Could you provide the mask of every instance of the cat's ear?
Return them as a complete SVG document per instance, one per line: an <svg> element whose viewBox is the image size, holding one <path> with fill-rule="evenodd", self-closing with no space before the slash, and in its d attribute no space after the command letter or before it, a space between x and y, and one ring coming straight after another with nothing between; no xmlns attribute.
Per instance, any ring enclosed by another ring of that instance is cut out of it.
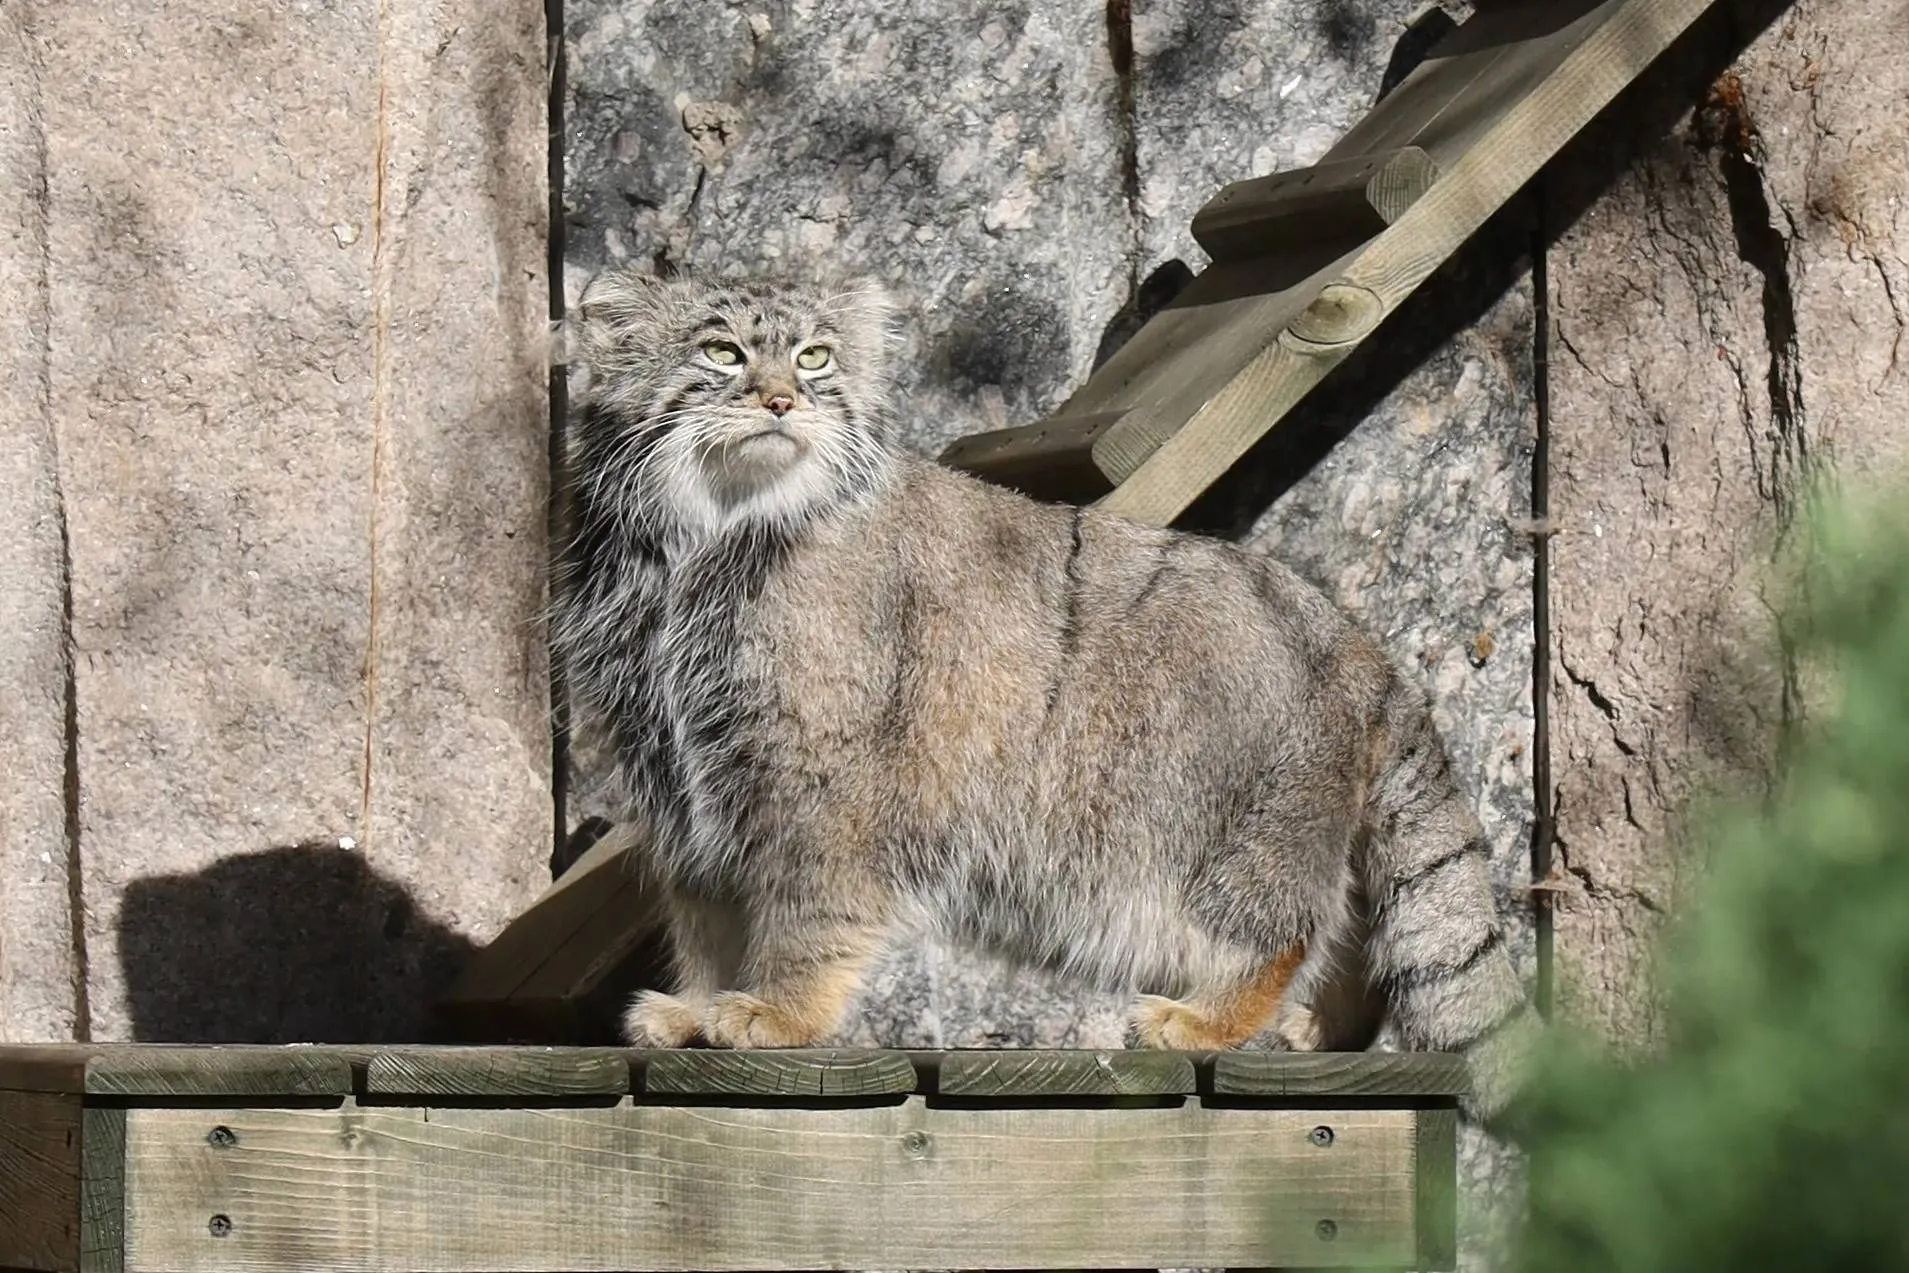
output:
<svg viewBox="0 0 1909 1273"><path fill-rule="evenodd" d="M559 346L568 365L588 369L612 359L630 332L656 313L666 281L638 267L605 268L588 281L561 325Z"/></svg>
<svg viewBox="0 0 1909 1273"><path fill-rule="evenodd" d="M872 277L859 277L843 280L834 290L833 302L840 321L854 333L854 341L876 360L883 363L899 352L904 342L905 301L897 290L882 280Z"/></svg>

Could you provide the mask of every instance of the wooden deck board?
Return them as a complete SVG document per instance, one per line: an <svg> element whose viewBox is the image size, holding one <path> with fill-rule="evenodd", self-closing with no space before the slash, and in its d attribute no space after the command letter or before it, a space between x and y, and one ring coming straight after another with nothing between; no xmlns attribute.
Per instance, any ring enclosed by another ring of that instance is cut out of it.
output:
<svg viewBox="0 0 1909 1273"><path fill-rule="evenodd" d="M1414 1119L1410 1111L1211 1110L1196 1104L1161 1108L936 1108L913 1096L899 1104L820 1109L642 1105L572 1109L129 1110L127 1118L127 1272L314 1268L455 1273L520 1270L965 1268L982 1269L1409 1265L1416 1251ZM232 1148L208 1148L207 1127L215 1119L235 1136ZM1312 1133L1324 1123L1334 1131L1326 1147Z"/></svg>

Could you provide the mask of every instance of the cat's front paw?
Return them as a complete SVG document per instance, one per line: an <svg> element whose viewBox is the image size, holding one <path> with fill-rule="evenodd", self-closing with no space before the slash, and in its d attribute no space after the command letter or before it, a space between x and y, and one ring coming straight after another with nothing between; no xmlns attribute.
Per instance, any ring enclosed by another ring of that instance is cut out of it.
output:
<svg viewBox="0 0 1909 1273"><path fill-rule="evenodd" d="M702 1014L688 1002L658 991L644 991L633 999L623 1018L623 1033L632 1046L654 1048L682 1048L695 1039L702 1029Z"/></svg>
<svg viewBox="0 0 1909 1273"><path fill-rule="evenodd" d="M808 1046L816 1042L815 1032L800 1021L767 1001L742 991L727 991L716 995L702 1023L702 1032L711 1043L719 1047L772 1049Z"/></svg>

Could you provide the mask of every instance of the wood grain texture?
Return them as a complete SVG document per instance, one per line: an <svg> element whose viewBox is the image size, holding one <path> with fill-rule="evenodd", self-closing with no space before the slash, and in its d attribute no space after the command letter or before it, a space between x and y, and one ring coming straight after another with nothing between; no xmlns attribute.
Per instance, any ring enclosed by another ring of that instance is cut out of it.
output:
<svg viewBox="0 0 1909 1273"><path fill-rule="evenodd" d="M1434 155L1444 173L1400 219L1366 245L1330 283L1371 292L1388 314L1540 169L1559 149L1708 7L1709 0L1610 0L1539 36L1498 46L1466 87L1417 124L1409 139ZM1357 341L1328 346L1281 340L1266 346L1194 413L1181 418L1137 409L1101 435L1095 446L1097 463L1121 484L1101 502L1109 511L1160 525L1173 520L1355 347ZM1419 68L1415 77L1441 74L1437 64ZM1125 467L1140 453L1146 457L1136 468Z"/></svg>
<svg viewBox="0 0 1909 1273"><path fill-rule="evenodd" d="M640 1088L646 1096L709 1096L852 1097L911 1094L917 1087L916 1068L907 1055L900 1052L866 1049L762 1050L693 1049L636 1053L634 1065L640 1072Z"/></svg>
<svg viewBox="0 0 1909 1273"><path fill-rule="evenodd" d="M133 1098L270 1096L296 1098L347 1096L353 1091L352 1059L361 1053L348 1049L294 1045L272 1046L260 1045L76 1044L0 1047L0 1089L80 1093Z"/></svg>
<svg viewBox="0 0 1909 1273"><path fill-rule="evenodd" d="M1397 1052L1300 1053L1288 1052L1226 1052L1213 1057L1212 1092L1218 1096L1265 1097L1395 1097L1403 1101L1445 1102L1454 1100L1466 1090L1465 1062L1461 1056L1439 1053Z"/></svg>
<svg viewBox="0 0 1909 1273"><path fill-rule="evenodd" d="M535 902L468 961L444 999L450 1003L502 1001L511 997L620 890L632 871L627 858L628 846L622 837L613 835L598 840L540 895Z"/></svg>
<svg viewBox="0 0 1909 1273"><path fill-rule="evenodd" d="M1417 1255L1416 1269L1423 1273L1436 1270L1449 1270L1457 1268L1457 1111L1451 1108L1418 1110L1415 1117L1415 1148Z"/></svg>
<svg viewBox="0 0 1909 1273"><path fill-rule="evenodd" d="M624 1095L630 1091L630 1069L622 1053L616 1049L524 1047L411 1047L380 1050L366 1062L364 1089L367 1095L402 1097L518 1098L526 1102L600 1095Z"/></svg>
<svg viewBox="0 0 1909 1273"><path fill-rule="evenodd" d="M83 1150L81 1196L81 1232L80 1273L122 1273L124 1266L125 1206L124 1175L127 1111L123 1108L87 1107L83 1113Z"/></svg>
<svg viewBox="0 0 1909 1273"><path fill-rule="evenodd" d="M1140 1109L934 1109L917 1096L901 1104L837 1109L641 1106L543 1110L358 1108L220 1112L239 1138L232 1150L208 1148L202 1111L129 1111L127 1270L187 1273L308 1269L433 1271L904 1268L1056 1268L1407 1265L1414 1255L1413 1118L1403 1111L1210 1110L1197 1105ZM1329 1157L1307 1140L1312 1128L1330 1116L1338 1138ZM229 1217L229 1233L211 1236L212 1215ZM1336 1240L1321 1240L1321 1221L1331 1221Z"/></svg>
<svg viewBox="0 0 1909 1273"><path fill-rule="evenodd" d="M1198 1090L1194 1055L1159 1051L1031 1050L974 1050L924 1054L920 1063L934 1065L938 1073L937 1092L942 1096L970 1098L1015 1097L1052 1097L1192 1094Z"/></svg>
<svg viewBox="0 0 1909 1273"><path fill-rule="evenodd" d="M80 1246L82 1134L81 1103L77 1096L56 1093L0 1091L0 1268L42 1270L52 1273L78 1273Z"/></svg>
<svg viewBox="0 0 1909 1273"><path fill-rule="evenodd" d="M978 433L953 441L939 454L938 463L981 477L994 483L1049 498L1085 503L1103 495L1112 487L1092 461L1092 442L1119 419L1119 411L1093 415L1051 417L1034 426Z"/></svg>

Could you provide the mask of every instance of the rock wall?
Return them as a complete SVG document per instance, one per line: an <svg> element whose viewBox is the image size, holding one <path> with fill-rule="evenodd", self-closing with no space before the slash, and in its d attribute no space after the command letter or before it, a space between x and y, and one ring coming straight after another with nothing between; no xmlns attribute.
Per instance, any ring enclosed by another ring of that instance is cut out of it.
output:
<svg viewBox="0 0 1909 1273"><path fill-rule="evenodd" d="M0 1042L60 1040L84 1029L72 918L73 867L66 809L67 656L64 638L64 531L45 375L47 300L42 267L47 237L40 72L20 8L0 9L0 227L0 398L0 585L0 727L5 750L0 757Z"/></svg>
<svg viewBox="0 0 1909 1273"><path fill-rule="evenodd" d="M92 5L8 4L2 58L9 230L0 272L7 369L7 609L0 661L24 691L9 697L0 944L0 1036L196 1039L418 1038L437 984L540 889L552 836L544 655L537 625L546 556L544 61L541 15L516 4L250 4L217 0L106 0Z"/></svg>
<svg viewBox="0 0 1909 1273"><path fill-rule="evenodd" d="M1685 824L1688 802L1716 788L1757 790L1776 766L1776 729L1804 708L1772 618L1771 560L1801 528L1798 518L1814 493L1895 475L1909 449L1909 365L1903 357L1909 276L1909 70L1899 55L1909 16L1904 0L1793 3L1722 5L1676 73L1556 168L1551 194L1560 222L1550 264L1551 679L1552 768L1560 865L1567 888L1556 916L1560 1004L1616 1039L1641 1045L1654 1038L1648 944L1694 877Z"/></svg>

